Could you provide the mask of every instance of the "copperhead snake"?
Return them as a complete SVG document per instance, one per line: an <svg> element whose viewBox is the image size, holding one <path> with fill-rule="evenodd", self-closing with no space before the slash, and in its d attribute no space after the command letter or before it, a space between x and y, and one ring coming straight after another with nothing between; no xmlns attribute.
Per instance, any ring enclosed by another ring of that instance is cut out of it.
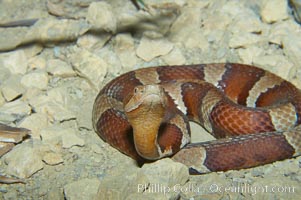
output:
<svg viewBox="0 0 301 200"><path fill-rule="evenodd" d="M92 120L94 129L101 138L112 146L141 163L165 157L169 157L188 166L192 172L205 173L213 171L226 171L232 169L248 168L298 156L301 152L301 91L289 82L269 72L254 66L230 63L225 64L205 64L181 66L164 66L139 69L124 74L109 82L97 95L93 108ZM217 139L209 142L190 144L190 135L189 120L196 122L202 126Z"/></svg>

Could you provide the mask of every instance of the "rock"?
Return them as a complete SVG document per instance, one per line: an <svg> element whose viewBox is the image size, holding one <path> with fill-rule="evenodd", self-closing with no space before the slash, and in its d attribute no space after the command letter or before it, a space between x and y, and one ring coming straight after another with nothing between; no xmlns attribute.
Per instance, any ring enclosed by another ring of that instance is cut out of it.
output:
<svg viewBox="0 0 301 200"><path fill-rule="evenodd" d="M66 108L66 105L63 104L59 102L53 101L51 101L55 99L44 96L41 96L31 101L30 102L36 112L46 114L48 119L51 121L56 121L61 122L67 120L75 119L76 117L75 113Z"/></svg>
<svg viewBox="0 0 301 200"><path fill-rule="evenodd" d="M201 22L201 18L200 16L201 14L199 9L197 9L189 7L190 8L185 9L181 15L180 15L172 26L170 31L170 35L169 37L172 42L181 42L185 47L190 48L199 48L203 50L208 49L209 45L204 33L204 30L201 30L200 26Z"/></svg>
<svg viewBox="0 0 301 200"><path fill-rule="evenodd" d="M47 73L43 71L37 70L35 71L33 71L23 76L21 80L22 85L23 85L28 88L34 87L42 90L46 90L47 88L49 79Z"/></svg>
<svg viewBox="0 0 301 200"><path fill-rule="evenodd" d="M63 163L64 161L61 155L62 154L56 153L47 153L43 156L43 160L46 164L51 165L57 165Z"/></svg>
<svg viewBox="0 0 301 200"><path fill-rule="evenodd" d="M256 45L251 45L253 46L249 46L246 48L240 48L239 47L238 52L240 59L241 57L242 63L244 63L248 64L253 63L253 59L256 57L260 56L260 55L265 51Z"/></svg>
<svg viewBox="0 0 301 200"><path fill-rule="evenodd" d="M19 97L25 92L25 88L22 86L20 82L21 78L19 75L11 75L2 85L1 87L2 93L6 101L11 101Z"/></svg>
<svg viewBox="0 0 301 200"><path fill-rule="evenodd" d="M0 108L5 102L5 100L1 92L0 94Z"/></svg>
<svg viewBox="0 0 301 200"><path fill-rule="evenodd" d="M83 76L89 80L91 84L92 84L97 88L99 88L107 72L107 63L102 59L96 55L86 50L82 49L76 49L75 53L71 55L71 60L72 64L77 71Z"/></svg>
<svg viewBox="0 0 301 200"><path fill-rule="evenodd" d="M39 151L35 148L29 146L28 144L26 145L22 144L24 145L19 145L17 146L11 151L4 156L4 159L8 166L7 169L7 173L11 175L15 176L19 178L28 178L38 171L42 169L43 169L44 165L41 158Z"/></svg>
<svg viewBox="0 0 301 200"><path fill-rule="evenodd" d="M29 69L34 70L38 69L43 70L46 68L46 61L43 57L39 56L36 56L30 59L29 60L29 64L28 62L29 68Z"/></svg>
<svg viewBox="0 0 301 200"><path fill-rule="evenodd" d="M95 197L97 193L98 187L99 189L100 182L99 180L95 178L93 179L89 179L85 178L87 179L82 179L75 182L70 183L64 186L64 190L65 198L68 200L75 200L84 198L85 199L96 199Z"/></svg>
<svg viewBox="0 0 301 200"><path fill-rule="evenodd" d="M22 42L25 43L32 41L40 41L38 42L45 43L51 41L71 41L84 34L85 33L90 29L90 25L84 20L61 19L49 18L40 18L26 33L24 37Z"/></svg>
<svg viewBox="0 0 301 200"><path fill-rule="evenodd" d="M131 199L130 195L140 192L140 198L145 196L144 195L143 191L138 191L139 184L142 186L140 187L144 186L144 183L148 184L148 181L146 177L142 174L139 175L137 172L137 169L133 168L129 168L126 170L121 172L117 175L113 176L108 176L101 180L95 200L96 199L106 199L110 200L121 199ZM121 175L124 178L120 179Z"/></svg>
<svg viewBox="0 0 301 200"><path fill-rule="evenodd" d="M9 69L5 68L2 61L1 60L1 56L0 59L0 84L1 84L7 79L11 76L11 73Z"/></svg>
<svg viewBox="0 0 301 200"><path fill-rule="evenodd" d="M263 25L262 25L258 15L253 11L249 10L246 9L246 12L241 13L237 16L235 17L233 21L230 25L230 27L229 27L233 34L234 33L239 33L243 32L254 33L258 33L262 32L263 28Z"/></svg>
<svg viewBox="0 0 301 200"><path fill-rule="evenodd" d="M295 66L300 66L301 60L301 42L298 38L300 37L301 30L299 26L299 29L300 33L298 34L290 34L290 36L285 36L283 39L283 50L285 54L290 60L291 61L292 61Z"/></svg>
<svg viewBox="0 0 301 200"><path fill-rule="evenodd" d="M67 134L62 135L62 147L65 148L70 148L74 146L83 146L85 145L85 141L79 137L75 134L75 131L71 132L70 132Z"/></svg>
<svg viewBox="0 0 301 200"><path fill-rule="evenodd" d="M301 194L300 190L298 190L299 186L300 183L296 181L291 180L289 177L266 177L259 179L251 185L253 188L257 188L260 189L256 191L254 190L253 189L252 195L259 199L270 199L275 198L276 193L277 194L277 198L281 199L285 199L289 197L291 199L297 199L299 198ZM263 190L264 192L261 191Z"/></svg>
<svg viewBox="0 0 301 200"><path fill-rule="evenodd" d="M288 17L287 8L288 10L287 0L278 0L270 1L268 0L263 2L263 6L261 8L260 14L263 21L267 23L271 23L287 19Z"/></svg>
<svg viewBox="0 0 301 200"><path fill-rule="evenodd" d="M186 63L186 59L185 58L181 52L181 50L177 47L175 47L170 53L164 56L162 56L162 58L164 61L165 62L169 65L182 65Z"/></svg>
<svg viewBox="0 0 301 200"><path fill-rule="evenodd" d="M125 68L131 68L136 65L137 61L137 58L135 54L135 48L134 41L131 35L129 34L119 34L115 37L115 41L114 48L116 53L121 62L122 66Z"/></svg>
<svg viewBox="0 0 301 200"><path fill-rule="evenodd" d="M293 13L296 21L300 23L301 23L301 1L299 0L291 0L289 1L291 6L293 7L291 8L295 11Z"/></svg>
<svg viewBox="0 0 301 200"><path fill-rule="evenodd" d="M62 144L62 137L63 135L67 135L74 131L74 129L70 128L64 128L60 126L56 125L52 125L54 126L44 127L46 128L42 129L40 133L43 143L48 144L52 144L53 146L57 146Z"/></svg>
<svg viewBox="0 0 301 200"><path fill-rule="evenodd" d="M157 161L153 163L143 165L141 173L143 173L148 179L150 184L157 184L159 183L166 186L172 187L177 184L183 185L188 179L189 177L188 169L185 165L173 161L169 158L165 158Z"/></svg>
<svg viewBox="0 0 301 200"><path fill-rule="evenodd" d="M21 48L24 50L26 56L29 60L33 58L33 57L37 57L37 55L43 51L44 47L42 44L36 43L32 43L34 44L30 44L24 47Z"/></svg>
<svg viewBox="0 0 301 200"><path fill-rule="evenodd" d="M4 104L1 108L0 106L0 121L9 123L10 122L18 121L20 120L31 113L31 107L26 103L20 100L15 100L15 101Z"/></svg>
<svg viewBox="0 0 301 200"><path fill-rule="evenodd" d="M59 59L52 59L47 61L47 72L55 76L66 78L67 77L71 77L76 75L76 74L73 70L71 66L65 62Z"/></svg>
<svg viewBox="0 0 301 200"><path fill-rule="evenodd" d="M90 34L88 33L80 37L77 41L77 45L82 48L85 49L91 50L100 49L104 46L109 39L111 39L112 35L108 33L97 34Z"/></svg>
<svg viewBox="0 0 301 200"><path fill-rule="evenodd" d="M46 114L40 113L34 113L24 119L19 125L21 127L27 128L27 129L31 130L31 137L36 139L40 139L40 134L41 130L47 127L48 125L48 119Z"/></svg>
<svg viewBox="0 0 301 200"><path fill-rule="evenodd" d="M28 65L28 61L24 51L22 50L16 50L18 51L14 51L7 53L0 54L0 62L2 62L4 67L5 67L10 70L11 73L16 74L25 74L27 70Z"/></svg>
<svg viewBox="0 0 301 200"><path fill-rule="evenodd" d="M101 59L105 60L105 63L106 61L108 67L107 68L107 74L111 74L118 75L122 70L122 65L120 60L118 56L115 52L111 47L106 46L94 53L96 53L100 56Z"/></svg>
<svg viewBox="0 0 301 200"><path fill-rule="evenodd" d="M293 64L288 61L285 56L279 55L265 55L261 56L258 56L253 59L253 61L254 65L259 66L263 66L261 67L267 70L275 73L285 79L287 79L291 68L293 67Z"/></svg>
<svg viewBox="0 0 301 200"><path fill-rule="evenodd" d="M117 24L117 22L114 13L113 13L111 5L105 2L92 2L89 6L87 16L87 20L91 25L92 23L92 28L95 30L103 30L107 32L111 32L114 33L116 32Z"/></svg>
<svg viewBox="0 0 301 200"><path fill-rule="evenodd" d="M234 34L229 41L229 47L232 48L236 48L247 47L253 44L255 44L262 40L258 35L250 33L245 33L239 32L241 33Z"/></svg>
<svg viewBox="0 0 301 200"><path fill-rule="evenodd" d="M157 38L151 39L145 36L143 36L138 47L136 51L136 54L141 58L146 61L150 61L154 58L160 56L168 54L173 48L173 44L168 41L167 39L163 38Z"/></svg>
<svg viewBox="0 0 301 200"><path fill-rule="evenodd" d="M181 190L176 190L174 189L180 187L186 183L189 177L189 175L187 167L179 163L173 162L171 159L167 158L148 164L146 164L140 169L133 168L135 167L123 169L125 171L119 171L119 175L116 174L111 176L106 177L101 181L97 196L97 199L141 199L153 199L154 196L159 199L178 199ZM119 179L121 175L123 178Z"/></svg>

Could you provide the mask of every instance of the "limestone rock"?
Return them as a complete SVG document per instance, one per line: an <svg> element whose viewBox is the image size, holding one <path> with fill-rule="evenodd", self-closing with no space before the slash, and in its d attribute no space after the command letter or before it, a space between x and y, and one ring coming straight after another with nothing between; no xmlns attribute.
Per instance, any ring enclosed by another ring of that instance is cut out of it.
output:
<svg viewBox="0 0 301 200"><path fill-rule="evenodd" d="M37 69L41 69L42 70L46 68L46 60L40 56L35 56L37 57L34 57L30 59L29 60L29 64L28 62L29 69L33 70Z"/></svg>
<svg viewBox="0 0 301 200"><path fill-rule="evenodd" d="M95 178L96 179L82 179L68 184L64 186L64 190L65 198L68 200L75 200L84 198L85 199L96 199L95 197L100 184L99 180Z"/></svg>
<svg viewBox="0 0 301 200"><path fill-rule="evenodd" d="M107 63L102 59L96 55L86 50L82 49L77 49L73 55L71 55L71 61L76 70L83 76L87 78L90 82L92 84L97 88L99 88L101 83L103 80L107 72Z"/></svg>
<svg viewBox="0 0 301 200"><path fill-rule="evenodd" d="M17 50L19 51L14 51L7 53L0 54L0 62L1 60L4 66L5 67L11 71L11 73L18 74L25 74L27 70L28 65L28 61L24 51L22 50Z"/></svg>
<svg viewBox="0 0 301 200"><path fill-rule="evenodd" d="M47 72L55 76L63 77L63 78L67 77L71 77L76 75L77 74L73 71L72 67L65 62L61 60L57 59L52 59L47 61Z"/></svg>
<svg viewBox="0 0 301 200"><path fill-rule="evenodd" d="M300 23L301 23L301 1L299 0L290 0L290 4L292 5L292 9L295 11L293 13L296 21Z"/></svg>
<svg viewBox="0 0 301 200"><path fill-rule="evenodd" d="M46 114L49 120L52 121L61 121L59 122L66 120L75 119L76 117L75 113L69 109L70 103L71 105L70 100L68 100L69 96L65 93L67 93L65 88L55 88L49 91L48 90L47 95L43 94L36 97L30 100L30 104L36 112Z"/></svg>
<svg viewBox="0 0 301 200"><path fill-rule="evenodd" d="M181 50L179 48L175 47L170 53L162 57L165 62L169 65L181 65L185 64L186 60L182 53L181 54Z"/></svg>
<svg viewBox="0 0 301 200"><path fill-rule="evenodd" d="M99 35L91 34L88 33L80 37L77 41L77 45L82 48L91 50L100 49L101 49L112 36L112 35L108 33L104 33Z"/></svg>
<svg viewBox="0 0 301 200"><path fill-rule="evenodd" d="M1 108L0 106L0 121L5 122L11 122L20 120L31 113L31 107L26 103L20 100L15 100L15 101L4 104Z"/></svg>
<svg viewBox="0 0 301 200"><path fill-rule="evenodd" d="M246 48L240 48L238 49L238 53L243 63L250 64L248 63L253 63L254 58L259 56L264 52L263 49L259 48L257 45L254 45L250 46Z"/></svg>
<svg viewBox="0 0 301 200"><path fill-rule="evenodd" d="M109 3L103 2L92 2L88 8L87 21L92 24L93 28L93 29L98 30L106 30L104 31L115 33L116 31L117 26L117 22L114 14L112 10L112 8Z"/></svg>
<svg viewBox="0 0 301 200"><path fill-rule="evenodd" d="M106 199L110 200L119 199L130 199L129 196L133 194L140 193L140 198L144 197L143 190L144 183L148 184L148 181L146 177L142 174L139 175L137 172L137 169L132 168L128 168L127 170L122 172L118 175L106 177L102 180L101 180L97 194L96 199ZM120 177L121 176L124 178L120 179ZM137 188L141 186L141 189Z"/></svg>
<svg viewBox="0 0 301 200"><path fill-rule="evenodd" d="M84 146L85 142L85 141L76 135L74 131L73 131L66 134L62 135L62 147L65 148L70 148L74 146Z"/></svg>
<svg viewBox="0 0 301 200"><path fill-rule="evenodd" d="M288 14L287 10L288 8L287 1L285 0L277 0L271 1L267 0L266 2L265 0L261 9L260 15L261 15L263 21L267 23L271 23L276 22L282 20L284 20L288 18Z"/></svg>
<svg viewBox="0 0 301 200"><path fill-rule="evenodd" d="M0 108L5 102L5 100L1 92L0 94Z"/></svg>
<svg viewBox="0 0 301 200"><path fill-rule="evenodd" d="M39 71L34 71L27 74L22 77L21 82L25 87L29 88L34 87L42 90L46 90L47 88L49 79L47 73L43 71L41 71L37 70Z"/></svg>
<svg viewBox="0 0 301 200"><path fill-rule="evenodd" d="M253 59L254 64L257 66L263 66L261 67L267 70L272 71L278 75L285 79L287 79L291 68L293 67L293 64L288 61L285 56L279 55L265 55L261 56L258 56Z"/></svg>
<svg viewBox="0 0 301 200"><path fill-rule="evenodd" d="M5 68L2 61L1 60L1 55L0 58L0 84L1 84L10 77L12 73L11 73L9 69Z"/></svg>
<svg viewBox="0 0 301 200"><path fill-rule="evenodd" d="M128 68L130 68L136 65L137 61L137 58L135 54L135 50L134 41L130 34L118 34L115 39L115 46L114 44L115 51L119 58L123 67Z"/></svg>
<svg viewBox="0 0 301 200"><path fill-rule="evenodd" d="M250 45L255 44L260 41L262 40L258 35L250 33L236 33L238 34L234 34L229 41L229 45L231 48L235 48L246 47Z"/></svg>
<svg viewBox="0 0 301 200"><path fill-rule="evenodd" d="M34 113L24 119L19 125L21 127L27 128L27 129L31 130L31 137L33 138L40 139L40 131L46 127L48 126L48 119L46 114L40 113Z"/></svg>
<svg viewBox="0 0 301 200"><path fill-rule="evenodd" d="M63 163L64 161L61 155L62 154L56 153L54 153L50 152L52 153L47 153L43 156L43 160L46 164L51 165L55 165Z"/></svg>
<svg viewBox="0 0 301 200"><path fill-rule="evenodd" d="M149 164L144 164L142 168L142 172L149 180L151 184L160 183L169 186L173 186L177 184L184 184L188 179L189 175L188 170L186 166L180 163L175 162L169 158L165 158Z"/></svg>
<svg viewBox="0 0 301 200"><path fill-rule="evenodd" d="M287 36L283 38L283 49L288 58L293 62L295 66L300 66L301 60L301 56L300 58L301 52L301 41L298 39L300 36L296 34L292 34L289 36ZM299 26L299 30L301 34L301 30Z"/></svg>
<svg viewBox="0 0 301 200"><path fill-rule="evenodd" d="M3 95L6 100L7 101L11 101L22 95L25 91L25 89L21 84L20 82L21 78L19 75L11 75L3 84L1 88L2 92Z"/></svg>
<svg viewBox="0 0 301 200"><path fill-rule="evenodd" d="M67 129L61 127L56 125L52 125L54 126L50 126L46 127L40 131L41 138L44 143L53 145L54 146L58 146L62 144L62 137L64 134L68 134L74 130L69 128Z"/></svg>
<svg viewBox="0 0 301 200"><path fill-rule="evenodd" d="M39 151L35 148L31 147L28 145L18 145L11 151L5 155L5 161L8 165L7 169L7 173L17 177L20 178L27 178L31 176L38 171L42 169L44 165L41 158Z"/></svg>
<svg viewBox="0 0 301 200"><path fill-rule="evenodd" d="M37 40L43 43L51 41L69 41L73 40L87 32L90 28L90 25L84 20L61 19L49 18L40 18L31 28L27 30L22 42L25 43L31 41L37 41Z"/></svg>
<svg viewBox="0 0 301 200"><path fill-rule="evenodd" d="M136 52L139 57L146 61L150 61L154 58L160 56L168 54L173 48L173 44L168 41L167 39L163 38L159 38L151 39L145 36L143 36L137 49Z"/></svg>

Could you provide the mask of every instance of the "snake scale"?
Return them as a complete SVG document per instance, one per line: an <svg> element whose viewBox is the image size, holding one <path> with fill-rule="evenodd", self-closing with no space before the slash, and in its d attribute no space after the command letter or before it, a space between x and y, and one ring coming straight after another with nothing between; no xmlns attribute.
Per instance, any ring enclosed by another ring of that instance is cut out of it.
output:
<svg viewBox="0 0 301 200"><path fill-rule="evenodd" d="M248 168L298 156L301 152L301 91L289 82L267 71L254 66L231 63L217 63L215 64L207 64L176 66L164 66L144 68L128 72L116 78L110 82L99 92L94 103L92 120L95 131L105 141L123 153L142 163L147 162L165 157L169 157L188 166L192 172L205 173L213 171L226 171L232 169ZM202 126L217 139L213 141L190 144L190 134L189 121L194 121Z"/></svg>

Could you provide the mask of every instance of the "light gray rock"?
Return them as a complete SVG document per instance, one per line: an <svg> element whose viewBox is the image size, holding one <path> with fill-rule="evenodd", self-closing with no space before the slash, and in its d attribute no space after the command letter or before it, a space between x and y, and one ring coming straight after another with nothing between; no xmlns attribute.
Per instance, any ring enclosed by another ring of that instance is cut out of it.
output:
<svg viewBox="0 0 301 200"><path fill-rule="evenodd" d="M0 62L2 62L3 66L10 70L11 73L16 74L25 74L27 70L28 65L28 61L24 51L22 50L16 50L18 51L13 51L8 53L4 53L0 54Z"/></svg>
<svg viewBox="0 0 301 200"><path fill-rule="evenodd" d="M23 76L21 80L22 85L23 85L28 88L34 87L42 90L46 90L48 85L49 78L46 72L44 71L36 70L38 71L33 71Z"/></svg>
<svg viewBox="0 0 301 200"><path fill-rule="evenodd" d="M92 51L96 49L101 49L112 36L110 33L94 34L90 34L88 33L78 38L77 43L78 46L85 49L92 50Z"/></svg>
<svg viewBox="0 0 301 200"><path fill-rule="evenodd" d="M1 86L2 93L6 101L11 101L20 96L25 92L25 88L22 86L20 82L21 78L19 75L11 75Z"/></svg>
<svg viewBox="0 0 301 200"><path fill-rule="evenodd" d="M85 145L85 141L76 135L75 131L73 129L72 133L71 131L67 134L62 135L62 147L65 148L70 148L74 146L81 146L81 147Z"/></svg>
<svg viewBox="0 0 301 200"><path fill-rule="evenodd" d="M33 70L38 69L42 70L46 69L46 60L41 56L37 56L33 57L30 59L29 60L28 66L30 70Z"/></svg>
<svg viewBox="0 0 301 200"><path fill-rule="evenodd" d="M1 108L0 106L0 121L5 122L9 122L18 121L27 116L31 113L31 107L26 103L20 100L15 100L15 101L4 104Z"/></svg>
<svg viewBox="0 0 301 200"><path fill-rule="evenodd" d="M21 127L27 128L27 129L31 130L31 137L36 139L40 139L40 134L41 130L47 127L49 123L48 120L47 115L42 113L32 113L32 114L24 119L19 125Z"/></svg>
<svg viewBox="0 0 301 200"><path fill-rule="evenodd" d="M287 19L288 18L288 14L287 10L288 10L287 0L277 0L271 1L267 0L262 3L263 4L261 8L260 14L262 18L263 21L267 23L271 23Z"/></svg>
<svg viewBox="0 0 301 200"><path fill-rule="evenodd" d="M147 177L150 182L154 184L159 183L163 184L167 186L173 186L177 184L183 184L187 181L189 177L188 168L184 165L180 163L175 162L169 158L165 158L152 163L143 165L141 173L142 173Z"/></svg>
<svg viewBox="0 0 301 200"><path fill-rule="evenodd" d="M0 95L0 106L1 106L5 103L5 99L2 94L1 92Z"/></svg>
<svg viewBox="0 0 301 200"><path fill-rule="evenodd" d="M69 134L74 132L75 130L71 128L64 128L58 125L52 125L54 126L49 126L41 130L40 134L41 136L42 141L47 144L50 144L54 146L62 146L62 139L63 135L69 135Z"/></svg>
<svg viewBox="0 0 301 200"><path fill-rule="evenodd" d="M7 165L7 173L11 175L15 176L19 178L28 178L38 171L42 169L43 169L44 166L40 153L37 148L31 147L30 145L24 144L23 145L19 145L14 148L13 150L6 154L4 158Z"/></svg>
<svg viewBox="0 0 301 200"><path fill-rule="evenodd" d="M47 61L47 72L55 76L66 78L64 77L71 77L76 75L76 74L70 65L63 61L59 59L52 59Z"/></svg>
<svg viewBox="0 0 301 200"><path fill-rule="evenodd" d="M92 85L93 85L97 88L99 88L107 72L107 67L108 69L107 63L102 59L96 55L84 49L77 49L74 51L76 52L71 55L71 60L72 64L77 72L82 76L88 79Z"/></svg>
<svg viewBox="0 0 301 200"><path fill-rule="evenodd" d="M105 2L92 2L89 6L87 16L87 20L91 25L92 23L92 29L97 30L103 30L109 32L115 33L116 32L117 24L116 18L112 10L112 9L111 5Z"/></svg>
<svg viewBox="0 0 301 200"><path fill-rule="evenodd" d="M47 93L47 95L43 94L39 95L34 98L30 99L30 104L34 109L36 112L45 114L50 121L57 121L61 122L65 120L75 119L76 117L75 113L71 110L69 108L70 104L72 103L68 95L65 87L60 87L49 90Z"/></svg>
<svg viewBox="0 0 301 200"><path fill-rule="evenodd" d="M51 153L47 153L43 156L43 160L46 164L51 165L57 165L63 163L64 161L61 154L57 153L49 152Z"/></svg>
<svg viewBox="0 0 301 200"><path fill-rule="evenodd" d="M155 38L151 39L146 36L143 36L138 47L136 51L136 54L141 58L146 61L150 61L156 57L168 54L173 48L173 44L166 39L164 38Z"/></svg>
<svg viewBox="0 0 301 200"><path fill-rule="evenodd" d="M65 197L67 200L71 200L86 199L95 199L100 183L98 179L89 179L85 178L87 179L82 179L68 184L64 186L64 191Z"/></svg>
<svg viewBox="0 0 301 200"><path fill-rule="evenodd" d="M128 168L127 170L119 173L114 176L108 176L101 180L98 190L97 194L96 199L109 199L107 200L127 199L130 195L139 193L139 184L143 185L143 183L147 183L148 181L146 177L142 174L138 176L137 169L133 168ZM144 197L142 196L140 192L140 197ZM123 177L122 179L119 177Z"/></svg>
<svg viewBox="0 0 301 200"><path fill-rule="evenodd" d="M292 7L292 8L294 11L293 13L296 20L297 21L300 23L301 23L301 1L299 0L290 0L289 2L291 3Z"/></svg>
<svg viewBox="0 0 301 200"><path fill-rule="evenodd" d="M232 35L230 40L229 41L229 47L234 48L239 48L243 47L244 48L250 45L256 44L257 43L261 41L262 39L261 37L255 34L249 33L240 32Z"/></svg>
<svg viewBox="0 0 301 200"><path fill-rule="evenodd" d="M164 56L162 56L162 58L164 61L165 62L169 65L181 65L185 64L186 60L180 49L178 47L174 47L172 51L168 54Z"/></svg>
<svg viewBox="0 0 301 200"><path fill-rule="evenodd" d="M263 54L264 52L265 51L261 48L257 46L259 45L251 45L253 46L249 46L245 48L239 48L238 50L238 54L242 61L244 63L249 64L247 63L252 63L254 62L254 58L259 56Z"/></svg>
<svg viewBox="0 0 301 200"><path fill-rule="evenodd" d="M135 52L135 48L134 41L131 35L129 34L119 34L115 37L115 41L114 48L116 53L121 62L122 66L125 68L130 68L136 65L137 61L137 58Z"/></svg>

